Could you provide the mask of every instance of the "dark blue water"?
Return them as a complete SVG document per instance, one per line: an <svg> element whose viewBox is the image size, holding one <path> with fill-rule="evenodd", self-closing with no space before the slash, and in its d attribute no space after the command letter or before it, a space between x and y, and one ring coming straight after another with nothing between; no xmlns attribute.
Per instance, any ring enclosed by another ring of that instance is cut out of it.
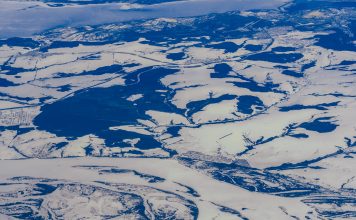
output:
<svg viewBox="0 0 356 220"><path fill-rule="evenodd" d="M160 83L160 79L167 75L176 73L178 70L161 68L144 68L137 71L130 73L125 76L127 86L116 86L108 88L94 88L76 93L74 96L68 98L42 107L41 112L34 120L35 125L41 130L45 130L60 136L64 136L70 138L74 138L89 134L94 134L104 139L107 146L116 146L129 147L131 145L122 141L126 139L140 138L140 142L134 146L142 149L149 149L161 147L160 143L150 136L119 130L109 130L109 127L123 125L133 125L137 124L137 119L150 119L145 113L148 110L157 110L167 112L183 113L184 112L164 100L170 97L170 91L163 93L159 93L154 90L168 89ZM125 100L133 94L140 94L144 94L144 97L134 102ZM91 148L87 149L90 153Z"/></svg>
<svg viewBox="0 0 356 220"><path fill-rule="evenodd" d="M69 142L61 142L59 143L58 143L51 147L49 150L50 151L54 150L58 150L66 146Z"/></svg>
<svg viewBox="0 0 356 220"><path fill-rule="evenodd" d="M8 62L3 63L0 67L0 71L1 69L2 74L9 75L18 75L14 77L19 78L21 78L21 76L16 74L19 74L23 72L31 71L35 71L32 69L27 69L15 67L10 67L12 66L8 65Z"/></svg>
<svg viewBox="0 0 356 220"><path fill-rule="evenodd" d="M246 114L252 114L253 112L252 106L254 106L258 109L262 111L265 107L263 103L258 97L247 95L243 96L240 96L236 99L238 99L238 112L240 112Z"/></svg>
<svg viewBox="0 0 356 220"><path fill-rule="evenodd" d="M298 53L281 53L265 52L261 52L263 53L254 54L247 57L246 59L250 60L263 61L271 62L276 63L287 63L294 62L302 58L303 56L302 54Z"/></svg>
<svg viewBox="0 0 356 220"><path fill-rule="evenodd" d="M23 38L17 37L13 37L5 40L0 40L0 46L6 45L10 47L19 46L17 47L22 47L35 48L39 46L41 44L31 38Z"/></svg>
<svg viewBox="0 0 356 220"><path fill-rule="evenodd" d="M180 126L171 126L167 128L167 133L171 134L174 138L175 137L179 136L179 132L181 128Z"/></svg>
<svg viewBox="0 0 356 220"><path fill-rule="evenodd" d="M8 79L0 78L0 87L6 87L13 86L17 85L12 82L7 80Z"/></svg>
<svg viewBox="0 0 356 220"><path fill-rule="evenodd" d="M299 133L297 134L289 134L289 136L300 139L301 138L307 138L310 136L308 135L303 133Z"/></svg>
<svg viewBox="0 0 356 220"><path fill-rule="evenodd" d="M218 103L225 100L232 100L236 98L236 95L232 95L227 94L217 97L212 97L205 100L193 101L187 104L187 110L188 108L187 116L190 117L194 114L200 111L205 107L210 104L213 104Z"/></svg>
<svg viewBox="0 0 356 220"><path fill-rule="evenodd" d="M356 61L344 60L338 65L351 65L356 64Z"/></svg>
<svg viewBox="0 0 356 220"><path fill-rule="evenodd" d="M58 88L57 91L64 92L71 91L72 87L73 86L66 84L68 85L64 85Z"/></svg>
<svg viewBox="0 0 356 220"><path fill-rule="evenodd" d="M35 184L36 188L34 188L35 193L33 194L37 196L50 194L50 193L54 192L57 188L57 187L51 185L40 183Z"/></svg>
<svg viewBox="0 0 356 220"><path fill-rule="evenodd" d="M298 104L296 105L286 106L280 107L279 111L285 112L294 110L311 109L324 110L328 110L330 106L331 107L337 106L339 102L334 102L330 103L323 103L316 105L302 105Z"/></svg>
<svg viewBox="0 0 356 220"><path fill-rule="evenodd" d="M316 62L317 61L313 61L307 64L304 64L301 69L301 72L304 73L304 71L315 66Z"/></svg>
<svg viewBox="0 0 356 220"><path fill-rule="evenodd" d="M290 70L284 70L283 69L282 74L289 76L291 76L297 78L301 78L304 76L302 75L304 74L300 73Z"/></svg>
<svg viewBox="0 0 356 220"><path fill-rule="evenodd" d="M243 47L247 50L255 52L258 51L262 50L263 46L264 45L256 45L248 44L250 45L246 45Z"/></svg>
<svg viewBox="0 0 356 220"><path fill-rule="evenodd" d="M238 45L232 42L221 42L223 43L213 44L208 45L205 47L211 48L218 49L222 49L226 52L224 53L231 53L235 52L240 48L243 46L239 45Z"/></svg>
<svg viewBox="0 0 356 220"><path fill-rule="evenodd" d="M293 47L286 47L278 46L280 47L275 47L271 50L274 52L285 52L294 51L297 49Z"/></svg>
<svg viewBox="0 0 356 220"><path fill-rule="evenodd" d="M326 133L334 131L338 126L339 125L335 124L331 121L332 117L321 117L323 118L318 118L310 122L306 122L299 125L299 127L303 128L307 130L314 131L321 133Z"/></svg>
<svg viewBox="0 0 356 220"><path fill-rule="evenodd" d="M175 60L181 60L185 58L186 56L187 55L183 52L180 52L176 53L171 53L166 55L168 56L165 56L169 59L177 61Z"/></svg>
<svg viewBox="0 0 356 220"><path fill-rule="evenodd" d="M340 30L335 30L335 33L330 34L326 35L318 35L314 37L319 40L318 41L315 45L320 46L329 49L341 51L346 50L352 51L356 51L356 45L352 41L356 38L352 38L348 35Z"/></svg>
<svg viewBox="0 0 356 220"><path fill-rule="evenodd" d="M260 84L252 80L250 80L246 82L230 82L233 84L238 87L248 89L253 92L273 92L280 93L282 92L278 90L279 84L273 84L272 82L268 82L264 84Z"/></svg>
<svg viewBox="0 0 356 220"><path fill-rule="evenodd" d="M224 63L219 63L214 66L214 72L210 74L210 77L213 78L226 78L230 76L228 75L232 70L232 69L228 64Z"/></svg>

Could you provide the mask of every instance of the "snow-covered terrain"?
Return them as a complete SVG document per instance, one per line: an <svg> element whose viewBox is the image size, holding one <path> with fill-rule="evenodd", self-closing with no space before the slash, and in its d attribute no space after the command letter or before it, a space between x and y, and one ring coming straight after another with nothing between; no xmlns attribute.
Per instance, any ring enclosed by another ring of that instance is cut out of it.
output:
<svg viewBox="0 0 356 220"><path fill-rule="evenodd" d="M4 38L0 40L0 219L271 219L325 219L356 218L356 71L356 3L352 1L265 1L254 7L255 1L235 1L220 8L211 9L217 1L196 1L0 1L5 6L1 10L19 19L13 23L8 17L0 25ZM21 27L12 26L18 22L22 24L24 13L32 14L38 9L42 17L55 11L60 18L54 16L22 31ZM70 17L81 11L98 13L100 7L103 14L89 22L87 18ZM204 8L192 13L181 9L187 6L194 7L200 5ZM120 19L125 10L130 18ZM72 21L61 19L67 14ZM52 18L57 27L50 26Z"/></svg>

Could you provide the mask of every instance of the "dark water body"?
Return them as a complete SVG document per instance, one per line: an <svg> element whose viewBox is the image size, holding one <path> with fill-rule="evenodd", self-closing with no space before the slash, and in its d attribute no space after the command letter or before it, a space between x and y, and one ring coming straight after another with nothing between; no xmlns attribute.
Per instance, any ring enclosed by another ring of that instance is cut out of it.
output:
<svg viewBox="0 0 356 220"><path fill-rule="evenodd" d="M289 76L291 76L297 78L301 78L304 76L302 75L304 74L300 73L290 70L286 70L282 71L282 74Z"/></svg>
<svg viewBox="0 0 356 220"><path fill-rule="evenodd" d="M17 85L12 82L7 80L8 79L0 78L0 87L7 87Z"/></svg>
<svg viewBox="0 0 356 220"><path fill-rule="evenodd" d="M298 133L300 134L289 134L289 136L300 139L301 138L308 138L309 136L309 135L302 133Z"/></svg>
<svg viewBox="0 0 356 220"><path fill-rule="evenodd" d="M321 117L323 118L318 118L310 122L305 122L298 126L307 130L314 131L315 131L319 133L326 133L334 131L338 126L338 125L333 123L331 120L333 118L329 117Z"/></svg>
<svg viewBox="0 0 356 220"><path fill-rule="evenodd" d="M346 60L342 61L339 65L352 65L356 63L356 61L353 61Z"/></svg>
<svg viewBox="0 0 356 220"><path fill-rule="evenodd" d="M15 134L20 135L21 135L26 133L34 129L32 128L23 128L17 125L18 126L0 126L0 132L7 130L10 130L18 132Z"/></svg>
<svg viewBox="0 0 356 220"><path fill-rule="evenodd" d="M263 61L271 62L276 63L285 63L294 62L302 58L303 56L302 54L298 53L281 53L265 52L261 52L263 53L254 54L247 57L248 60Z"/></svg>
<svg viewBox="0 0 356 220"><path fill-rule="evenodd" d="M324 110L328 110L329 107L333 107L338 105L339 102L334 102L330 103L325 103L314 105L300 105L300 104L288 106L284 106L279 109L282 112L286 112L295 110L310 109Z"/></svg>
<svg viewBox="0 0 356 220"><path fill-rule="evenodd" d="M166 56L167 58L175 61L177 60L181 60L185 58L186 56L184 52L180 52L176 53L171 53Z"/></svg>
<svg viewBox="0 0 356 220"><path fill-rule="evenodd" d="M0 40L0 46L4 45L8 45L8 46L12 47L16 46L23 47L35 48L39 46L39 43L30 38L24 38L12 37L14 38L9 38L5 40Z"/></svg>
<svg viewBox="0 0 356 220"><path fill-rule="evenodd" d="M261 110L265 107L262 101L258 97L247 95L243 96L239 96L238 99L238 111L245 114L252 114L253 112L252 106L256 106L257 109Z"/></svg>
<svg viewBox="0 0 356 220"><path fill-rule="evenodd" d="M258 84L257 82L250 80L252 81L240 82L231 82L236 86L241 88L245 88L248 89L253 92L275 92L280 93L282 92L278 90L279 85L278 84L274 84L269 82L264 84Z"/></svg>
<svg viewBox="0 0 356 220"><path fill-rule="evenodd" d="M280 47L275 47L271 50L274 52L283 52L294 51L297 49L293 47L286 47L278 46Z"/></svg>
<svg viewBox="0 0 356 220"><path fill-rule="evenodd" d="M285 2L281 0L201 0L199 1L182 1L143 6L137 10L137 8L125 10L121 9L119 4L113 3L74 6L66 7L46 7L40 6L38 2L29 2L7 1L1 2L0 15L0 38L16 37L21 36L29 36L55 27L66 26L75 26L94 25L143 19L148 19L164 17L170 18L175 17L180 17L197 16L212 13L219 13L237 10L262 9L267 9L276 8Z"/></svg>
<svg viewBox="0 0 356 220"><path fill-rule="evenodd" d="M307 64L304 64L301 69L302 74L305 70L306 70L315 66L316 62L317 61L313 61Z"/></svg>
<svg viewBox="0 0 356 220"><path fill-rule="evenodd" d="M148 149L161 147L160 143L150 136L119 130L109 130L109 127L124 125L133 125L137 124L137 119L151 119L144 113L148 110L157 110L165 112L172 112L182 114L183 110L177 109L164 100L169 97L171 91L159 93L155 91L168 89L160 83L160 79L167 75L176 73L178 71L173 69L147 67L125 75L126 86L117 86L106 88L94 88L74 95L68 98L42 107L41 109L42 113L34 119L34 123L39 129L48 131L59 136L64 136L70 138L74 138L89 134L94 134L104 139L106 146L113 147L113 146L130 147L130 143L124 142L124 139L129 139L140 138L140 142L134 146L142 149ZM134 102L126 100L129 96L144 93L144 97Z"/></svg>
<svg viewBox="0 0 356 220"><path fill-rule="evenodd" d="M240 47L241 49L241 46L236 44L232 42L222 42L222 43L207 45L206 47L210 48L219 49L224 49L225 53L231 53L236 52Z"/></svg>
<svg viewBox="0 0 356 220"><path fill-rule="evenodd" d="M190 117L194 114L200 111L205 107L208 105L213 104L215 104L225 100L232 100L236 98L236 95L225 94L218 97L211 97L205 100L195 101L193 101L187 104L187 109L189 109L187 113L188 116Z"/></svg>
<svg viewBox="0 0 356 220"><path fill-rule="evenodd" d="M264 45L254 45L251 44L247 45L244 47L246 50L252 51L256 52L254 51L258 51L262 50L263 46Z"/></svg>
<svg viewBox="0 0 356 220"><path fill-rule="evenodd" d="M210 77L213 78L225 78L230 76L228 75L232 70L231 66L227 65L229 64L223 63L218 63L220 64L216 64L213 69L214 69L214 72L210 74Z"/></svg>
<svg viewBox="0 0 356 220"><path fill-rule="evenodd" d="M319 40L318 41L315 45L320 46L329 49L341 51L345 50L352 51L356 51L356 47L354 43L353 43L356 38L355 37L351 37L347 34L344 33L340 30L335 30L335 33L330 34L326 35L316 35L315 38ZM355 2L355 6L356 8L356 4Z"/></svg>

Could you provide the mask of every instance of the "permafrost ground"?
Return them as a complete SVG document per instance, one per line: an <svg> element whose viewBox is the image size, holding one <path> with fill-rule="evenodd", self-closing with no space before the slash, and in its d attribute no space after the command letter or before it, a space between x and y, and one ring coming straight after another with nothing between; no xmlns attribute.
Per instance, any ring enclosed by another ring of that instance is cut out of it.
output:
<svg viewBox="0 0 356 220"><path fill-rule="evenodd" d="M1 11L22 10L31 13L47 11L62 13L67 9L84 11L98 7L115 7L123 13L142 13L144 19L109 23L107 17L94 25L64 23L33 35L30 28L22 33L14 27L12 31L3 22L3 36L18 34L0 41L0 219L247 219L356 219L356 70L356 3L352 1L270 1L254 8L243 3L229 12L211 13L187 17L176 12L169 16L153 18L149 11L157 10L164 14L168 6L176 9L188 3L159 1L94 1L45 1L41 2L0 2L8 7ZM209 0L201 3L209 5Z"/></svg>

